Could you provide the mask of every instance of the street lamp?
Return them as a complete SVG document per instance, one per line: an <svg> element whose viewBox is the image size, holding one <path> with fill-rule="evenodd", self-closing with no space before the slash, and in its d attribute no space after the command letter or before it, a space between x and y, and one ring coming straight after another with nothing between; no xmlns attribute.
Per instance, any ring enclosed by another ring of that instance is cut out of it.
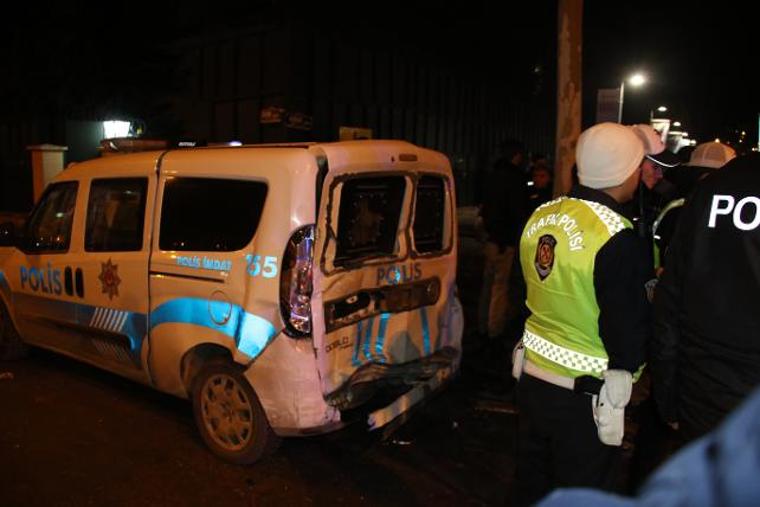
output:
<svg viewBox="0 0 760 507"><path fill-rule="evenodd" d="M639 72L638 72L628 77L628 81L629 85L633 87L639 87L643 85L648 81L645 75ZM619 111L618 118L618 123L622 123L622 118L624 98L625 88L625 80L621 82L620 89Z"/></svg>
<svg viewBox="0 0 760 507"><path fill-rule="evenodd" d="M656 108L656 110L660 113L664 113L668 111L668 107L662 105ZM650 109L650 123L654 118L654 110Z"/></svg>
<svg viewBox="0 0 760 507"><path fill-rule="evenodd" d="M681 122L678 121L674 121L673 124L674 127L680 127L682 126Z"/></svg>

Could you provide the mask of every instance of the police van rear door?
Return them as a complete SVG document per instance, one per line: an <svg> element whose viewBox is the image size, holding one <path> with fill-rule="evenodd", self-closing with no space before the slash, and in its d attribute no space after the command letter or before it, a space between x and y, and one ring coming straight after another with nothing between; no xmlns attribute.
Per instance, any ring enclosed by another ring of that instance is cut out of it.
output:
<svg viewBox="0 0 760 507"><path fill-rule="evenodd" d="M449 301L454 289L455 256L452 186L447 174L448 162L442 155L401 142L387 141L364 141L321 145L313 151L321 150L328 162L329 170L325 179L318 217L314 264L314 290L312 300L314 340L323 389L329 403L346 409L360 402L362 386L395 376L406 381L430 374L423 364L447 347L448 336L444 328ZM404 364L423 366L414 371L415 366L403 371ZM415 219L415 205L422 207Z"/></svg>

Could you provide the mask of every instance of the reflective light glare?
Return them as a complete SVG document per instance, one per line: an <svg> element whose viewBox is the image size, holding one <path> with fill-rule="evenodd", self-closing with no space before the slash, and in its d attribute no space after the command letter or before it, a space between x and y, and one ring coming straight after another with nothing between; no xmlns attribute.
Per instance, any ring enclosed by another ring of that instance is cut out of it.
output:
<svg viewBox="0 0 760 507"><path fill-rule="evenodd" d="M242 142L240 141L231 141L227 144L229 144L229 146L242 146Z"/></svg>
<svg viewBox="0 0 760 507"><path fill-rule="evenodd" d="M656 109L660 112L666 112L668 110L667 107L663 106L660 106Z"/></svg>
<svg viewBox="0 0 760 507"><path fill-rule="evenodd" d="M674 121L676 122L673 122L673 126L676 127L681 127L682 123L678 121Z"/></svg>
<svg viewBox="0 0 760 507"><path fill-rule="evenodd" d="M682 135L682 137L688 137L689 135L689 133L687 132L683 132Z"/></svg>
<svg viewBox="0 0 760 507"><path fill-rule="evenodd" d="M720 138L715 138L714 142L719 143L720 141L721 143Z"/></svg>
<svg viewBox="0 0 760 507"><path fill-rule="evenodd" d="M644 75L640 73L636 73L631 76L628 81L630 85L635 86L635 87L640 86L646 83L647 79Z"/></svg>
<svg viewBox="0 0 760 507"><path fill-rule="evenodd" d="M104 135L106 139L129 137L130 122L126 121L111 120L113 121L104 121L103 123Z"/></svg>

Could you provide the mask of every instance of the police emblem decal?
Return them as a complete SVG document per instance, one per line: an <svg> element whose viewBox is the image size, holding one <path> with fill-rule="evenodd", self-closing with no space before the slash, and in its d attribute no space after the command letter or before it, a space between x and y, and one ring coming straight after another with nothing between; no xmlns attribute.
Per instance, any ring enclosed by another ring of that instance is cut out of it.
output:
<svg viewBox="0 0 760 507"><path fill-rule="evenodd" d="M537 247L534 262L538 275L542 281L548 277L552 270L555 257L554 250L557 242L553 235L547 235L540 236Z"/></svg>
<svg viewBox="0 0 760 507"><path fill-rule="evenodd" d="M118 265L112 263L110 257L106 263L101 263L102 268L101 273L98 277L102 284L102 293L107 294L110 300L119 295L118 288L121 281L120 277L118 275Z"/></svg>

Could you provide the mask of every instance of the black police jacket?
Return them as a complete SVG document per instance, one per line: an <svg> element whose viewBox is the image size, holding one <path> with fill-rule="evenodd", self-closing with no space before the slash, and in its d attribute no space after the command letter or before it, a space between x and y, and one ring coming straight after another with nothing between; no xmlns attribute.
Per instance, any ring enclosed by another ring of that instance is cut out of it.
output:
<svg viewBox="0 0 760 507"><path fill-rule="evenodd" d="M656 289L654 302L655 330L651 352L654 397L665 421L677 421L695 437L715 427L760 381L760 156L754 155L736 159L703 180L685 206L669 251L666 270Z"/></svg>

